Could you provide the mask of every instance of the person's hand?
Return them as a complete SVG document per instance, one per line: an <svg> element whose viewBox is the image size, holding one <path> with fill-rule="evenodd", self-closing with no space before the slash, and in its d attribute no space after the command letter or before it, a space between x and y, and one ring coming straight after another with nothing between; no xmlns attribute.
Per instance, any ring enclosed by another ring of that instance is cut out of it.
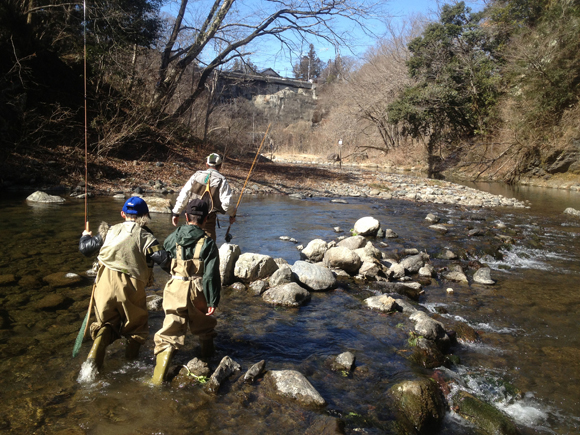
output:
<svg viewBox="0 0 580 435"><path fill-rule="evenodd" d="M234 223L236 219L235 216L231 216L230 215L229 220L230 225Z"/></svg>
<svg viewBox="0 0 580 435"><path fill-rule="evenodd" d="M208 307L206 315L209 315L207 316L214 314L215 310L215 307Z"/></svg>
<svg viewBox="0 0 580 435"><path fill-rule="evenodd" d="M92 237L92 232L90 231L84 230L82 234L83 236L87 236L87 235Z"/></svg>
<svg viewBox="0 0 580 435"><path fill-rule="evenodd" d="M179 220L179 216L172 216L172 222L173 226L177 226Z"/></svg>

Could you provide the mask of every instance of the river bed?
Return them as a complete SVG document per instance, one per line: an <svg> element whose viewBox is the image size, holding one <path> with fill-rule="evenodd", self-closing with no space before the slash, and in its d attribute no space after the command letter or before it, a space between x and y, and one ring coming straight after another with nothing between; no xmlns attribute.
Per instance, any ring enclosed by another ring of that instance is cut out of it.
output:
<svg viewBox="0 0 580 435"><path fill-rule="evenodd" d="M0 261L0 277L15 276L0 285L0 399L0 430L8 433L171 434L210 432L240 434L303 433L323 416L339 417L346 422L345 433L392 433L394 414L386 405L385 394L399 380L412 379L426 372L405 358L408 335L402 317L385 315L366 309L362 300L375 294L371 285L342 284L333 292L313 293L311 302L298 309L274 308L257 297L224 289L218 313L217 357L212 361L214 368L226 354L242 365L242 373L257 361L265 360L267 369L294 369L302 372L328 402L326 409L310 410L265 394L259 383L239 389L226 384L215 398L208 396L198 387L174 385L155 390L145 383L153 371L152 335L161 327L163 312L150 313L151 335L137 362L126 363L121 340L110 346L103 372L92 382L78 382L79 371L91 345L86 342L76 360L70 357L74 341L87 308L91 285L89 277L74 286L48 286L43 278L56 272L84 273L92 263L77 252L84 214L83 200L68 199L64 205L29 204L21 195L0 198L2 213L0 232L5 254ZM231 231L242 252L254 252L284 258L291 264L300 258L296 243L280 240L280 236L289 236L304 245L316 237L328 241L347 234L360 217L373 216L400 236L383 240L389 247L377 247L392 254L411 247L428 252L437 266L436 254L446 247L469 260L479 260L491 266L495 286L465 285L433 279L419 302L424 308L452 321L467 323L480 334L477 343L461 343L452 350L462 361L447 372L460 386L509 414L524 434L543 433L571 434L580 432L580 393L575 383L580 376L580 242L580 219L560 213L568 206L580 209L578 195L568 191L568 199L536 200L535 195L553 197L540 190L510 192L532 202L530 209L497 208L489 210L391 200L346 198L347 204L331 203L328 198L299 200L282 196L246 196ZM100 221L119 222L122 202L108 197L90 200L90 224L94 230ZM347 377L328 369L327 359L348 350L356 355L357 369ZM515 242L499 259L486 256L494 246L494 229L501 222ZM463 434L478 432L450 412L440 433ZM154 215L150 227L161 241L174 229L167 215ZM189 334L184 348L175 359L183 365L198 352L197 340ZM429 213L437 214L450 229L445 236L429 229L424 217ZM156 268L156 286L148 291L161 291L168 275ZM63 302L47 310L43 303L48 295L59 295ZM485 228L489 237L471 238L466 235L470 228ZM217 229L220 245L227 228ZM338 234L332 229L338 225L345 232ZM497 187L477 186L491 191Z"/></svg>

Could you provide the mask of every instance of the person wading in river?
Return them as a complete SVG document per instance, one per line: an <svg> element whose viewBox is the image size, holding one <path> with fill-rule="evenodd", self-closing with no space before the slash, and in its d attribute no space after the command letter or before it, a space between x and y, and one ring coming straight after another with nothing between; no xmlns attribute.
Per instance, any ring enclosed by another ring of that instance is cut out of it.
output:
<svg viewBox="0 0 580 435"><path fill-rule="evenodd" d="M79 244L79 251L88 256L99 250L98 259L99 265L94 292L95 314L96 320L90 327L91 336L94 342L87 359L88 363L99 370L103 363L107 346L122 336L127 337L126 358L136 360L140 347L148 336L148 315L145 288L152 278L153 262L163 265L169 261L167 253L145 225L149 219L149 211L146 202L138 197L131 197L124 204L121 214L125 221L110 227L105 223L101 224L98 235L94 237L90 231L83 231Z"/></svg>
<svg viewBox="0 0 580 435"><path fill-rule="evenodd" d="M219 270L219 252L215 243L202 229L203 224L207 222L209 206L206 202L199 199L194 199L187 204L185 211L186 224L179 227L164 240L164 247L172 258L170 269L171 277L164 290L163 306L165 314L163 326L154 336L155 346L156 364L151 382L155 385L160 385L164 379L174 351L183 345L188 326L192 334L200 336L201 357L211 357L214 352L213 339L216 335L215 328L217 321L213 315L220 299L221 281Z"/></svg>
<svg viewBox="0 0 580 435"><path fill-rule="evenodd" d="M194 199L202 198L211 204L208 217L202 229L207 232L214 241L216 241L216 229L217 213L228 214L230 224L235 223L235 215L236 209L232 201L232 191L226 179L220 172L222 161L221 157L217 153L212 153L207 158L206 165L207 169L196 172L188 181L181 190L172 212L172 222L174 226L177 226L180 214L183 210L188 202Z"/></svg>

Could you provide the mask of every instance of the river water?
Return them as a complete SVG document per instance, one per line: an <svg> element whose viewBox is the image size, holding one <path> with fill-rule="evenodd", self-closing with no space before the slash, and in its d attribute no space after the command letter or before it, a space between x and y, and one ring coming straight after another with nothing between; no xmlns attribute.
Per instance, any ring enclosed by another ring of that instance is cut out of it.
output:
<svg viewBox="0 0 580 435"><path fill-rule="evenodd" d="M0 263L0 433L181 434L199 433L242 434L304 433L321 416L342 417L348 433L393 433L395 414L386 401L388 389L397 382L429 373L407 361L409 331L413 327L401 313L388 316L366 309L362 300L375 294L373 286L344 281L334 292L313 293L311 302L298 309L280 309L265 304L261 298L224 289L218 313L217 355L211 362L214 368L226 354L242 365L242 373L259 360L265 360L267 369L294 369L302 372L328 402L326 409L306 409L268 394L262 383L239 388L227 382L216 397L206 395L199 386L174 385L154 390L146 383L153 371L152 335L161 327L163 312L150 313L151 336L136 362L126 363L121 339L110 346L103 371L94 381L79 382L79 371L91 345L85 342L78 358L71 359L72 346L86 311L92 285L89 277L74 286L53 287L43 279L56 272L84 273L92 263L77 252L78 240L83 227L84 203L70 198L64 205L37 205L26 203L24 194L0 197L2 216L0 226L3 254ZM580 219L561 214L566 207L580 208L579 193L523 188L514 191L500 185L477 185L481 189L532 201L530 209L477 210L404 201L346 198L349 204L335 204L325 198L301 200L278 196L245 197L231 231L242 252L256 252L286 259L291 264L300 258L296 244L280 240L280 236L291 236L304 245L316 237L329 241L338 237L332 227L340 226L346 235L360 217L372 216L399 235L380 250L396 255L407 247L428 251L437 269L449 263L435 258L444 247L462 256L462 265L477 259L491 266L495 286L464 285L437 279L426 285L419 304L445 322L466 323L479 333L477 343L461 343L451 350L461 362L444 372L455 384L510 414L523 434L574 434L580 432L580 392L576 384L580 378ZM98 197L90 202L91 228L96 229L99 221L118 222L122 201ZM357 356L356 370L349 376L329 370L327 359L348 350ZM445 420L441 434L479 433L451 412ZM154 215L150 227L161 241L173 230L168 215ZM188 335L184 349L175 356L175 363L184 364L198 353L197 339ZM429 213L437 214L451 230L444 236L429 229L424 217ZM515 243L493 257L500 233L512 237ZM149 292L161 292L168 275L156 268L156 284ZM471 238L466 235L470 228L485 228L487 236ZM44 304L47 296L59 297L57 306ZM224 228L218 230L218 241L223 241ZM501 221L507 228L495 229Z"/></svg>

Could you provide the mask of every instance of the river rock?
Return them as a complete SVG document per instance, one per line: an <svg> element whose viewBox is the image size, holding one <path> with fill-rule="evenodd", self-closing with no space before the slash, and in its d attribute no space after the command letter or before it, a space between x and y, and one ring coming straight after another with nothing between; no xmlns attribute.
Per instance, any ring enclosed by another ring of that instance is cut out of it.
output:
<svg viewBox="0 0 580 435"><path fill-rule="evenodd" d="M234 281L235 277L234 271L236 263L242 253L238 245L225 243L220 246L219 251L219 268L222 285L226 286L230 284Z"/></svg>
<svg viewBox="0 0 580 435"><path fill-rule="evenodd" d="M308 243L306 247L301 251L301 258L309 260L313 262L319 262L323 260L324 255L328 248L327 244L324 240L320 239L314 239Z"/></svg>
<svg viewBox="0 0 580 435"><path fill-rule="evenodd" d="M429 228L438 232L442 234L446 234L448 231L447 227L441 224L436 224L434 225L430 225Z"/></svg>
<svg viewBox="0 0 580 435"><path fill-rule="evenodd" d="M433 214L429 213L425 218L425 220L426 220L433 223L434 224L438 223L440 220L441 219L437 216Z"/></svg>
<svg viewBox="0 0 580 435"><path fill-rule="evenodd" d="M163 309L162 304L163 306L163 299L161 296L157 295L148 295L146 299L146 302L148 311L162 311Z"/></svg>
<svg viewBox="0 0 580 435"><path fill-rule="evenodd" d="M519 431L511 419L505 414L493 406L464 391L460 390L453 399L453 404L457 413L464 418L479 428L487 434L500 435L519 435Z"/></svg>
<svg viewBox="0 0 580 435"><path fill-rule="evenodd" d="M355 250L364 247L367 243L367 241L365 237L359 235L355 236L348 237L342 240L337 243L337 246L344 247L354 251Z"/></svg>
<svg viewBox="0 0 580 435"><path fill-rule="evenodd" d="M34 303L34 308L41 310L54 311L58 309L62 309L66 307L66 299L63 295L56 293L47 295L39 300Z"/></svg>
<svg viewBox="0 0 580 435"><path fill-rule="evenodd" d="M363 217L356 222L354 226L354 231L357 235L366 236L371 236L375 235L380 227L380 224L378 220L372 217Z"/></svg>
<svg viewBox="0 0 580 435"><path fill-rule="evenodd" d="M413 282L409 283L404 283L386 282L382 281L378 283L383 291L387 293L397 293L405 296L412 300L417 301L419 300L419 297L422 292L421 284Z"/></svg>
<svg viewBox="0 0 580 435"><path fill-rule="evenodd" d="M291 267L287 264L278 267L280 268L274 272L269 279L269 287L273 287L285 284L292 282L292 271Z"/></svg>
<svg viewBox="0 0 580 435"><path fill-rule="evenodd" d="M450 250L448 249L443 249L437 256L437 258L447 260L451 260L456 259L458 258L456 254Z"/></svg>
<svg viewBox="0 0 580 435"><path fill-rule="evenodd" d="M436 382L432 382L429 378L410 381L404 381L393 386L389 391L390 396L394 399L397 407L404 415L419 434L429 434L438 433L438 430L445 414L445 405L444 400Z"/></svg>
<svg viewBox="0 0 580 435"><path fill-rule="evenodd" d="M354 252L360 257L362 262L378 262L382 257L382 253L376 248L374 246L369 240L362 248L355 249Z"/></svg>
<svg viewBox="0 0 580 435"><path fill-rule="evenodd" d="M352 275L357 273L362 263L360 257L353 251L344 247L337 246L329 249L325 254L323 261L326 267L337 268L341 269Z"/></svg>
<svg viewBox="0 0 580 435"><path fill-rule="evenodd" d="M206 377L210 375L211 371L208 365L208 363L196 358L191 359L186 365L187 370L197 376L204 376Z"/></svg>
<svg viewBox="0 0 580 435"><path fill-rule="evenodd" d="M445 279L451 281L464 283L468 283L468 280L460 265L451 265L450 270L442 274Z"/></svg>
<svg viewBox="0 0 580 435"><path fill-rule="evenodd" d="M446 332L442 323L433 319L428 315L421 311L417 311L410 316L409 319L415 322L415 332L419 335L436 342L440 349L446 349L450 343L450 339Z"/></svg>
<svg viewBox="0 0 580 435"><path fill-rule="evenodd" d="M315 291L323 291L335 288L337 284L337 280L330 270L324 267L319 266L316 264L308 263L304 261L296 261L292 268L293 278L300 284L310 290Z"/></svg>
<svg viewBox="0 0 580 435"><path fill-rule="evenodd" d="M64 287L68 287L79 283L82 281L82 277L76 274L63 272L57 272L44 277L43 281L55 288Z"/></svg>
<svg viewBox="0 0 580 435"><path fill-rule="evenodd" d="M358 274L365 279L370 280L375 279L379 276L385 276L381 267L376 262L372 262L364 261L359 269Z"/></svg>
<svg viewBox="0 0 580 435"><path fill-rule="evenodd" d="M480 284L489 285L494 285L495 281L491 278L491 269L488 267L483 267L479 269L478 269L473 276L474 283L475 282Z"/></svg>
<svg viewBox="0 0 580 435"><path fill-rule="evenodd" d="M396 300L390 296L386 295L379 295L368 298L364 300L365 304L370 308L379 310L383 312L395 312L400 310L400 306L398 305Z"/></svg>
<svg viewBox="0 0 580 435"><path fill-rule="evenodd" d="M268 372L268 377L273 384L275 390L279 395L296 400L300 403L307 406L325 406L326 402L318 392L302 374L297 371L291 370L278 370Z"/></svg>
<svg viewBox="0 0 580 435"><path fill-rule="evenodd" d="M0 286L6 286L15 285L17 281L16 280L15 276L12 274L3 274L5 275L0 275Z"/></svg>
<svg viewBox="0 0 580 435"><path fill-rule="evenodd" d="M569 207L565 209L563 213L565 214L569 214L575 216L580 217L580 211L570 207Z"/></svg>
<svg viewBox="0 0 580 435"><path fill-rule="evenodd" d="M251 282L248 287L248 289L253 295L258 296L262 294L268 287L268 281L266 280L258 280Z"/></svg>
<svg viewBox="0 0 580 435"><path fill-rule="evenodd" d="M385 234L385 238L398 238L398 234L396 233L391 229L386 229Z"/></svg>
<svg viewBox="0 0 580 435"><path fill-rule="evenodd" d="M155 197L149 196L151 197L143 197L143 199L147 204L150 213L168 214L172 214L172 208L171 201L168 199L159 197Z"/></svg>
<svg viewBox="0 0 580 435"><path fill-rule="evenodd" d="M278 266L272 257L266 255L250 253L245 253L240 255L235 265L234 272L235 277L245 282L249 282L268 277L278 269Z"/></svg>
<svg viewBox="0 0 580 435"><path fill-rule="evenodd" d="M422 337L418 337L413 348L413 352L410 358L414 363L427 369L431 369L445 365L445 356L438 347L434 341L426 339Z"/></svg>
<svg viewBox="0 0 580 435"><path fill-rule="evenodd" d="M387 272L387 274L392 277L390 278L396 279L400 279L404 277L405 275L405 269L403 265L399 263L393 262L390 266Z"/></svg>
<svg viewBox="0 0 580 435"><path fill-rule="evenodd" d="M207 393L216 394L224 380L236 372L240 370L241 366L236 362L229 357L230 356L225 356L221 361L218 367L214 372L205 386L204 389Z"/></svg>
<svg viewBox="0 0 580 435"><path fill-rule="evenodd" d="M247 290L247 286L244 283L240 282L235 282L230 285L229 288L230 289L235 292L244 292Z"/></svg>
<svg viewBox="0 0 580 435"><path fill-rule="evenodd" d="M345 433L345 422L339 418L325 415L320 415L315 417L313 423L309 427L304 433L304 435L341 435Z"/></svg>
<svg viewBox="0 0 580 435"><path fill-rule="evenodd" d="M310 299L310 293L305 289L296 283L291 283L271 288L264 292L262 296L265 301L271 304L293 307L297 307L309 301Z"/></svg>
<svg viewBox="0 0 580 435"><path fill-rule="evenodd" d="M425 264L424 266L420 268L418 274L423 277L430 277L435 276L435 271L432 265L430 264Z"/></svg>
<svg viewBox="0 0 580 435"><path fill-rule="evenodd" d="M331 365L332 370L338 371L341 370L351 371L353 369L355 361L355 355L348 351L340 354L336 357Z"/></svg>
<svg viewBox="0 0 580 435"><path fill-rule="evenodd" d="M264 369L265 365L265 361L263 360L251 366L246 373L243 378L244 382L249 383L253 383L255 379L256 378L261 375Z"/></svg>
<svg viewBox="0 0 580 435"><path fill-rule="evenodd" d="M424 253L418 253L420 254L409 256L404 258L400 263L408 273L417 273L429 258L428 254Z"/></svg>
<svg viewBox="0 0 580 435"><path fill-rule="evenodd" d="M27 201L43 203L53 203L57 204L59 203L63 203L67 200L59 196L51 195L41 191L36 191L30 195L26 199Z"/></svg>

